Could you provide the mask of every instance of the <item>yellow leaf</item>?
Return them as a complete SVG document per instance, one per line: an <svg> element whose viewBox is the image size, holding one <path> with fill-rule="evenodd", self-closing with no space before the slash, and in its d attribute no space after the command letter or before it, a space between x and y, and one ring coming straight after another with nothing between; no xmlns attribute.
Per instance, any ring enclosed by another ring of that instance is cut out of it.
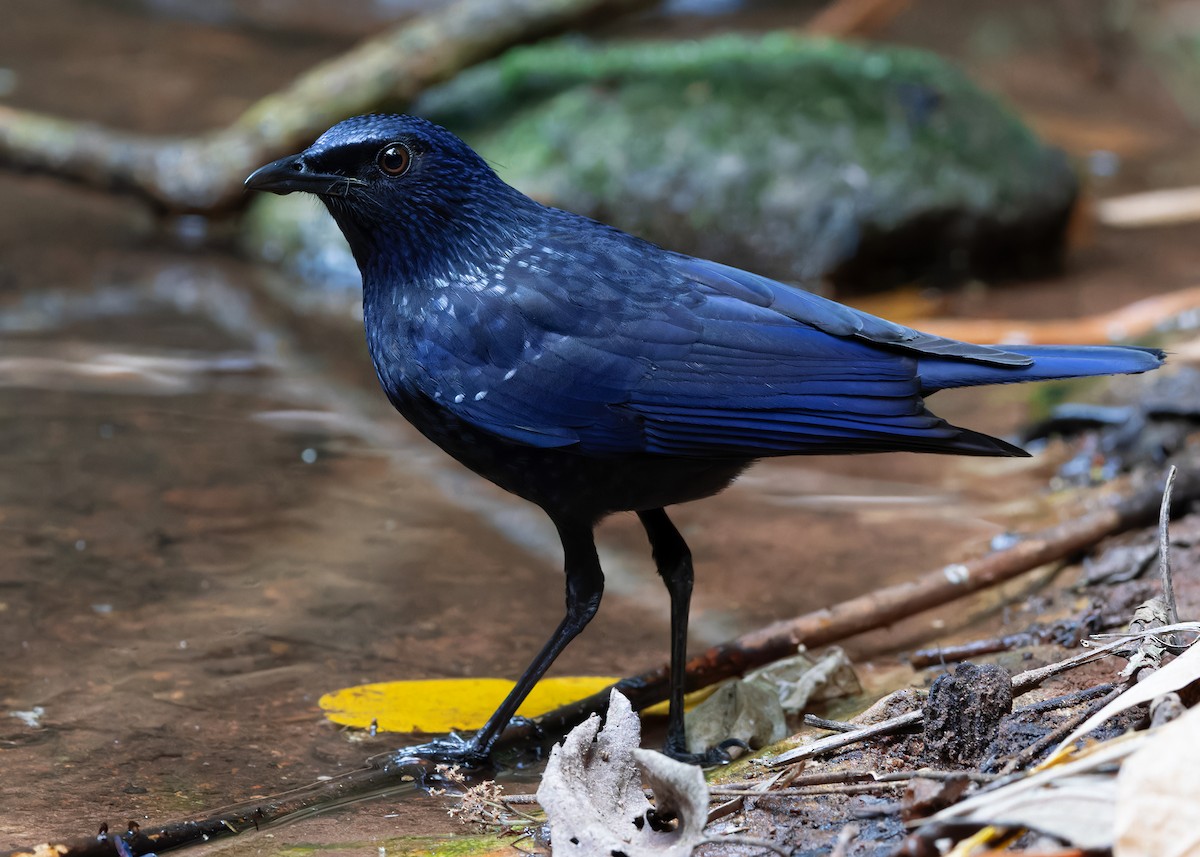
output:
<svg viewBox="0 0 1200 857"><path fill-rule="evenodd" d="M515 684L510 680L485 678L402 681L362 685L332 692L321 697L319 704L329 719L338 724L359 728L367 728L376 720L378 731L444 733L454 730L473 730L481 727ZM563 677L544 679L535 686L518 711L518 715L532 718L600 691L620 680L612 677Z"/></svg>

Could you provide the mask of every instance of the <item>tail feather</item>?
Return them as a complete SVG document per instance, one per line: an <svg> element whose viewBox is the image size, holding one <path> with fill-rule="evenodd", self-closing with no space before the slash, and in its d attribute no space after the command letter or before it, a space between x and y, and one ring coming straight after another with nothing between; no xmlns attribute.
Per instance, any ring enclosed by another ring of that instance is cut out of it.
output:
<svg viewBox="0 0 1200 857"><path fill-rule="evenodd" d="M1116 374L1134 374L1156 369L1165 361L1166 354L1158 349L1122 346L1000 346L1004 351L1024 355L1033 359L1032 365L1020 367L987 364L935 357L921 358L917 364L923 395L944 389L969 386L1037 381Z"/></svg>

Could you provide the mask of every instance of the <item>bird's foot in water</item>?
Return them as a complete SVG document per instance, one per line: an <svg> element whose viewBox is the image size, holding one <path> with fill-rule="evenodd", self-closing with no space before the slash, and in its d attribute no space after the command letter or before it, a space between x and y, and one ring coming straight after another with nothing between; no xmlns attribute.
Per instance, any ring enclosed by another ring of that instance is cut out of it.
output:
<svg viewBox="0 0 1200 857"><path fill-rule="evenodd" d="M746 742L736 738L730 738L700 753L692 753L687 750L685 745L668 740L663 750L664 754L676 760L706 768L729 764L737 757L730 753L731 749L737 748L749 753L752 749Z"/></svg>
<svg viewBox="0 0 1200 857"><path fill-rule="evenodd" d="M425 743L404 747L373 757L368 762L377 767L417 765L430 769L438 765L456 766L471 771L496 765L491 753L497 748L499 736L486 726L468 737L456 732L435 738ZM525 757L542 758L538 740L544 735L536 723L526 718L518 716L510 719L501 733L513 726L523 730L523 735L508 734L509 740L501 751L501 767L521 766L530 760ZM520 750L527 744L532 746L527 750Z"/></svg>
<svg viewBox="0 0 1200 857"><path fill-rule="evenodd" d="M474 740L461 736L456 732L422 744L401 748L375 757L371 760L379 767L386 767L410 764L437 764L454 765L471 770L481 768L488 764L489 758L488 749L480 747Z"/></svg>

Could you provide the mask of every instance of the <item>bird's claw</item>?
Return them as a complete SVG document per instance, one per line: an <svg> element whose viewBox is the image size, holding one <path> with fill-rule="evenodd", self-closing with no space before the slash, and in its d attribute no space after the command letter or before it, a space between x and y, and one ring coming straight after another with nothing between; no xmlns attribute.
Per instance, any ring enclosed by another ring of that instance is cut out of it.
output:
<svg viewBox="0 0 1200 857"><path fill-rule="evenodd" d="M437 738L425 743L409 747L404 747L384 755L381 760L388 766L419 762L453 765L468 769L477 769L488 764L489 754L486 749L482 749L472 740L455 733L443 737Z"/></svg>
<svg viewBox="0 0 1200 857"><path fill-rule="evenodd" d="M751 747L743 740L735 738L730 738L700 753L691 753L681 746L669 741L663 750L664 754L676 760L706 768L729 764L735 757L728 751L735 747L747 752L753 751Z"/></svg>

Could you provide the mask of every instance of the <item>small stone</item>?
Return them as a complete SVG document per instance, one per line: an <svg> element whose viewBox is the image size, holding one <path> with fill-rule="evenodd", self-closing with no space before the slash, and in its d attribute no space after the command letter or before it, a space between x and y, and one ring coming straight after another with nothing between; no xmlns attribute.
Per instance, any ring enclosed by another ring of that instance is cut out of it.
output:
<svg viewBox="0 0 1200 857"><path fill-rule="evenodd" d="M1006 670L996 665L963 663L958 665L952 674L943 674L934 681L924 708L924 735L927 763L937 766L974 766L983 756L985 751L997 736L1001 722L1012 710L1012 695L1011 678Z"/></svg>

